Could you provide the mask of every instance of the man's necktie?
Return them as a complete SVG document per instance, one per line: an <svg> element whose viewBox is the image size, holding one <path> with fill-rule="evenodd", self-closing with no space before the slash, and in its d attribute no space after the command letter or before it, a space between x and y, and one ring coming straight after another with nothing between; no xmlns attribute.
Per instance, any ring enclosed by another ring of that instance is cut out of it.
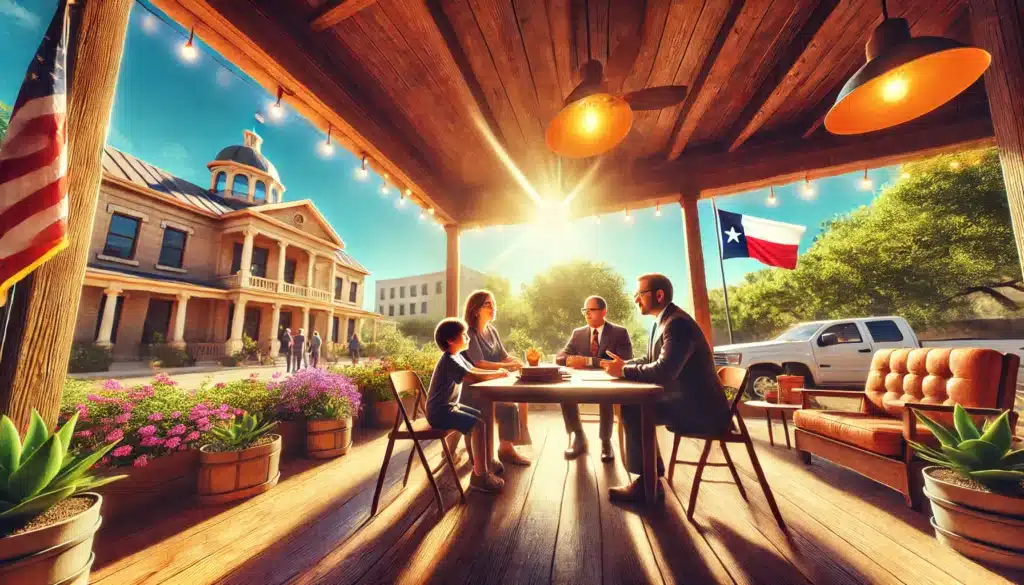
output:
<svg viewBox="0 0 1024 585"><path fill-rule="evenodd" d="M592 335L590 345L590 351L592 357L598 357L599 345L599 335L597 329L592 329Z"/></svg>

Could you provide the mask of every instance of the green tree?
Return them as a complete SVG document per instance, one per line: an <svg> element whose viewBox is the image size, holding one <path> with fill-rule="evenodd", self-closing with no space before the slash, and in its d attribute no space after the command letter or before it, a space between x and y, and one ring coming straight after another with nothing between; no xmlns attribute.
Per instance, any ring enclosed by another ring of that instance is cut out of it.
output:
<svg viewBox="0 0 1024 585"><path fill-rule="evenodd" d="M415 340L416 344L433 343L433 338L434 330L437 324L436 321L426 318L420 319L409 319L398 323L398 330L404 335Z"/></svg>
<svg viewBox="0 0 1024 585"><path fill-rule="evenodd" d="M584 301L589 295L598 295L604 298L608 305L608 320L629 327L635 324L635 308L627 292L625 279L605 263L585 261L555 265L547 271L536 276L530 284L524 286L522 292L523 306L528 308L527 320L529 337L536 341L544 353L552 353L562 348L571 331L585 323L580 311Z"/></svg>
<svg viewBox="0 0 1024 585"><path fill-rule="evenodd" d="M11 109L7 104L0 102L0 143L2 143L6 135L8 129Z"/></svg>
<svg viewBox="0 0 1024 585"><path fill-rule="evenodd" d="M731 315L737 339L765 338L798 321L892 314L904 316L917 328L971 315L974 304L963 292L997 283L1020 280L1021 274L998 157L994 149L939 156L903 166L908 176L885 188L873 203L828 221L808 251L801 256L796 271L769 269L747 274L742 284L729 288ZM717 330L724 330L724 309L720 291L711 294L713 322Z"/></svg>

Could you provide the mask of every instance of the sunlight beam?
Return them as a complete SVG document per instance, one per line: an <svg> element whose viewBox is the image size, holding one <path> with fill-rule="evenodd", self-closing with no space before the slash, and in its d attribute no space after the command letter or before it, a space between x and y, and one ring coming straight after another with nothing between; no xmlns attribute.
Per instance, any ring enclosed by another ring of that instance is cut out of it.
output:
<svg viewBox="0 0 1024 585"><path fill-rule="evenodd" d="M491 131L487 124L478 114L474 113L472 116L474 123L483 135L492 149L504 165L529 198L535 203L540 204L542 200L539 194L520 170Z"/></svg>

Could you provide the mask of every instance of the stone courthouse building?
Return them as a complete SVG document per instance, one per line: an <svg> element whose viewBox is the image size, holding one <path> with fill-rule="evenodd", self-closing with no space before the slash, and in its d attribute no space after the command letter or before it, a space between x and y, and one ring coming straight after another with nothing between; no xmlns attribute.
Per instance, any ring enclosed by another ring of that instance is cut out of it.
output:
<svg viewBox="0 0 1024 585"><path fill-rule="evenodd" d="M108 146L103 154L103 178L74 341L110 346L116 359L137 359L142 345L162 340L186 349L195 359L214 359L242 348L243 333L258 342L262 350L276 356L279 350L278 333L283 326L318 331L325 342L345 342L363 319L376 319L380 316L362 309L366 269L344 251L344 242L310 200L284 201L285 188L273 164L261 153L262 140L255 132L245 131L243 144L225 147L209 165L210 189L187 182L130 155Z"/></svg>

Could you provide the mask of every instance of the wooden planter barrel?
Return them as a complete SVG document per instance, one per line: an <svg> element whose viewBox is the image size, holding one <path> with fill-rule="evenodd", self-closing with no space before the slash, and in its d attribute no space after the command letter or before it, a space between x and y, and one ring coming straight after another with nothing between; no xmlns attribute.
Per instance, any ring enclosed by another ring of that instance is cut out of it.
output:
<svg viewBox="0 0 1024 585"><path fill-rule="evenodd" d="M151 459L146 467L121 467L110 469L109 474L127 474L128 477L99 488L98 492L104 496L102 513L108 524L116 523L125 518L130 518L138 513L152 510L154 506L193 496L196 490L197 474L199 458L197 450L191 449L169 454Z"/></svg>
<svg viewBox="0 0 1024 585"><path fill-rule="evenodd" d="M319 459L326 459L346 455L352 443L352 417L343 419L308 420L306 424L307 428L306 440L307 454L310 458Z"/></svg>
<svg viewBox="0 0 1024 585"><path fill-rule="evenodd" d="M93 539L102 522L100 511L102 498L99 494L88 492L75 497L89 497L95 501L88 509L59 523L16 535L0 538L0 583L24 585L87 585L94 557L92 550Z"/></svg>
<svg viewBox="0 0 1024 585"><path fill-rule="evenodd" d="M200 466L197 490L200 503L206 505L219 504L245 498L262 493L272 488L280 478L279 468L282 443L281 436L275 434L273 442L238 451L220 452L210 452L205 444L200 450Z"/></svg>

